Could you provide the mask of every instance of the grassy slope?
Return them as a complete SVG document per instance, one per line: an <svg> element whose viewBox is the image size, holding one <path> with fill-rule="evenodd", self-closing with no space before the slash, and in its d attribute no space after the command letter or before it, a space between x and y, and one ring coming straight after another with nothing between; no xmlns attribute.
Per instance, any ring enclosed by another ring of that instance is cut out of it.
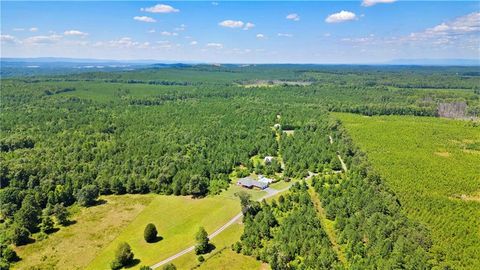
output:
<svg viewBox="0 0 480 270"><path fill-rule="evenodd" d="M108 202L98 206L82 209L71 217L76 223L67 227L62 228L57 232L52 234L45 240L17 248L17 252L22 260L14 266L14 269L30 269L34 267L41 269L82 269L94 258L96 254L119 234L123 228L129 224L153 199L153 195L125 195L121 196L106 196L101 198Z"/></svg>
<svg viewBox="0 0 480 270"><path fill-rule="evenodd" d="M334 114L343 122L357 145L367 153L376 170L382 175L387 183L397 194L408 216L426 225L431 231L433 243L432 249L437 263L442 266L449 265L457 269L480 269L480 233L480 202L473 200L463 200L457 197L464 195L471 199L479 195L480 187L480 151L465 150L466 145L473 142L480 142L480 128L467 125L467 122L444 119L390 116L369 117L347 114Z"/></svg>
<svg viewBox="0 0 480 270"><path fill-rule="evenodd" d="M199 226L203 226L210 233L217 229L240 212L240 206L237 198L233 194L240 189L233 185L230 189L220 195L201 199L193 199L189 197L171 196L156 196L150 205L113 241L88 265L87 269L108 269L118 242L127 241L131 246L135 256L140 262L136 267L143 265L151 265L195 244L194 238ZM241 225L237 224L218 235L213 242L217 247L216 251L237 241L241 233ZM159 233L164 239L156 243L148 244L143 240L143 231L147 223L154 223ZM187 269L196 265L196 259L193 253L178 258L174 263L178 265L180 269ZM262 196L265 192L253 191L252 198Z"/></svg>

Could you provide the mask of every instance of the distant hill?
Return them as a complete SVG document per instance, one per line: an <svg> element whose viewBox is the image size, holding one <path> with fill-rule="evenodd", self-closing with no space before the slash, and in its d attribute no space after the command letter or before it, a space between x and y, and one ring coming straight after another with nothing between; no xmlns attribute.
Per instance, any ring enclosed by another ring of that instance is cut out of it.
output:
<svg viewBox="0 0 480 270"><path fill-rule="evenodd" d="M396 59L388 62L385 64L394 65L411 65L432 66L480 66L480 59Z"/></svg>

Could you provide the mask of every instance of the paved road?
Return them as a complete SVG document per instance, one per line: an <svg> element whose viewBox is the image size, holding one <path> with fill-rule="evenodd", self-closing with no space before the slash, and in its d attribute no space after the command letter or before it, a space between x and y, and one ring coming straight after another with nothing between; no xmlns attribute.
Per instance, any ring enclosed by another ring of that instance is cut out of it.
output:
<svg viewBox="0 0 480 270"><path fill-rule="evenodd" d="M161 261L151 266L150 267L150 268L155 269L176 259L190 252L194 251L195 247L196 246L191 246ZM209 239L213 238L222 232L230 226L236 223L237 222L242 218L243 214L241 212L235 216L222 226L218 229L209 235ZM289 185L289 186L283 189L277 190L269 187L264 190L268 193L257 201L261 201L268 198L276 195L289 189L291 185Z"/></svg>

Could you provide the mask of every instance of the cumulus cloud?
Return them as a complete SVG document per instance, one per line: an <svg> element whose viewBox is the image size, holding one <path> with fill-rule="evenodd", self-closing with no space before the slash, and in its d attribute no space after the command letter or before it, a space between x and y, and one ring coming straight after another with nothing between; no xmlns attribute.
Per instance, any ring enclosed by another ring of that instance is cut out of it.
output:
<svg viewBox="0 0 480 270"><path fill-rule="evenodd" d="M293 35L292 34L284 33L278 33L277 36L282 37L293 37Z"/></svg>
<svg viewBox="0 0 480 270"><path fill-rule="evenodd" d="M146 16L136 16L134 17L133 18L133 19L138 21L152 23L156 22L157 21L153 18Z"/></svg>
<svg viewBox="0 0 480 270"><path fill-rule="evenodd" d="M219 43L208 43L207 42L206 47L218 49L222 49L223 48L223 44Z"/></svg>
<svg viewBox="0 0 480 270"><path fill-rule="evenodd" d="M244 22L240 21L229 20L225 20L219 23L219 25L223 27L232 28L242 28L245 24Z"/></svg>
<svg viewBox="0 0 480 270"><path fill-rule="evenodd" d="M0 40L2 44L13 44L19 42L14 36L8 35L0 35Z"/></svg>
<svg viewBox="0 0 480 270"><path fill-rule="evenodd" d="M217 6L220 4L217 2L211 2L212 5Z"/></svg>
<svg viewBox="0 0 480 270"><path fill-rule="evenodd" d="M133 40L132 38L128 37L123 37L117 40L112 40L107 43L108 45L112 47L123 48L133 48L137 47L141 45L141 43Z"/></svg>
<svg viewBox="0 0 480 270"><path fill-rule="evenodd" d="M148 30L148 33L154 33L157 31L155 29L152 29Z"/></svg>
<svg viewBox="0 0 480 270"><path fill-rule="evenodd" d="M475 12L457 18L451 21L441 23L431 28L429 28L422 32L411 33L408 38L410 41L429 40L434 39L438 40L442 40L442 43L448 43L451 41L460 39L466 36L473 36L478 38L478 34L480 34L480 12Z"/></svg>
<svg viewBox="0 0 480 270"><path fill-rule="evenodd" d="M256 38L259 39L264 39L265 37L265 35L260 33L256 35Z"/></svg>
<svg viewBox="0 0 480 270"><path fill-rule="evenodd" d="M353 20L357 19L357 17L355 13L348 11L341 10L340 12L329 15L325 20L325 22L330 23L339 23Z"/></svg>
<svg viewBox="0 0 480 270"><path fill-rule="evenodd" d="M194 46L192 45L196 45L199 43L196 41L192 41L191 40L190 45Z"/></svg>
<svg viewBox="0 0 480 270"><path fill-rule="evenodd" d="M77 36L84 37L88 35L88 33L83 32L76 30L68 30L64 32L64 35L67 36Z"/></svg>
<svg viewBox="0 0 480 270"><path fill-rule="evenodd" d="M23 41L27 44L38 45L48 44L52 44L57 42L61 40L62 36L54 34L47 36L33 36L26 39Z"/></svg>
<svg viewBox="0 0 480 270"><path fill-rule="evenodd" d="M186 25L184 24L182 24L178 27L174 28L175 31L184 31L186 29Z"/></svg>
<svg viewBox="0 0 480 270"><path fill-rule="evenodd" d="M32 27L28 30L31 32L37 32L38 30L38 28L36 27Z"/></svg>
<svg viewBox="0 0 480 270"><path fill-rule="evenodd" d="M289 13L286 17L286 19L294 21L298 21L300 20L300 16L298 14L294 13L290 14Z"/></svg>
<svg viewBox="0 0 480 270"><path fill-rule="evenodd" d="M181 11L169 5L162 4L158 4L156 5L151 7L145 8L141 8L141 12L142 11L153 13L175 13Z"/></svg>
<svg viewBox="0 0 480 270"><path fill-rule="evenodd" d="M398 1L396 0L363 0L362 2L362 6L369 7L377 4L384 3L392 3Z"/></svg>
<svg viewBox="0 0 480 270"><path fill-rule="evenodd" d="M256 24L250 23L252 22L248 22L244 25L246 26L242 29L244 30L248 30L256 26L254 25Z"/></svg>

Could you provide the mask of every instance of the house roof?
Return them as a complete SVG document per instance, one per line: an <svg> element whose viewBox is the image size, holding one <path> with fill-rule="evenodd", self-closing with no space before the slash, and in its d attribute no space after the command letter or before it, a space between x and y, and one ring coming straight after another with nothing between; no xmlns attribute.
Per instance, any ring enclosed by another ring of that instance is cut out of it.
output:
<svg viewBox="0 0 480 270"><path fill-rule="evenodd" d="M239 184L246 187L257 187L263 189L269 186L268 185L267 183L257 181L249 177L244 177L246 178L242 178L237 181L237 184Z"/></svg>

